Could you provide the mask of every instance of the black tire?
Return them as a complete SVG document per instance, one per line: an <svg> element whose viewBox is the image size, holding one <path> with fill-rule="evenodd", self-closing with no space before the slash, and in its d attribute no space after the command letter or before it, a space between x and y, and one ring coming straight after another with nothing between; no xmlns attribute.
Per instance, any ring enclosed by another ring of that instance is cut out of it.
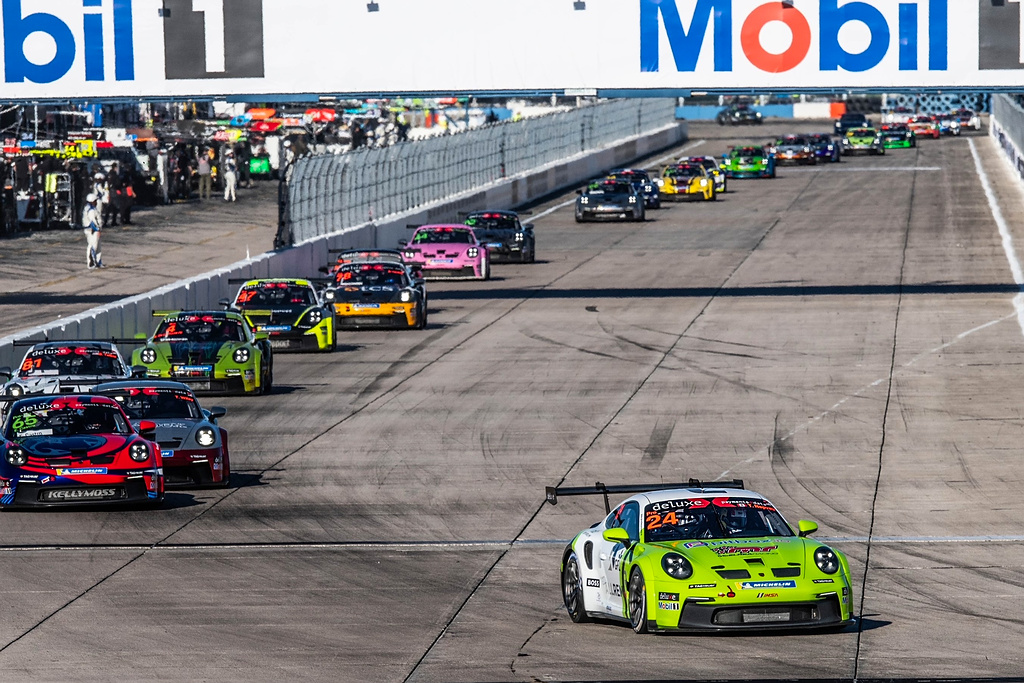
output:
<svg viewBox="0 0 1024 683"><path fill-rule="evenodd" d="M579 214L575 214L575 222L578 223L583 223L584 221L583 217Z"/></svg>
<svg viewBox="0 0 1024 683"><path fill-rule="evenodd" d="M418 311L417 322L415 329L424 329L426 326L427 314L426 307L421 305Z"/></svg>
<svg viewBox="0 0 1024 683"><path fill-rule="evenodd" d="M642 573L639 568L634 568L630 577L628 588L628 595L629 617L634 632L641 634L648 633L646 587Z"/></svg>
<svg viewBox="0 0 1024 683"><path fill-rule="evenodd" d="M222 464L224 465L222 481L217 484L215 488L229 488L230 486L231 473L230 466L230 460L226 453Z"/></svg>
<svg viewBox="0 0 1024 683"><path fill-rule="evenodd" d="M579 562L575 552L571 552L567 559L562 574L562 585L563 601L570 619L575 623L585 623L591 621L586 613Z"/></svg>
<svg viewBox="0 0 1024 683"><path fill-rule="evenodd" d="M489 258L485 258L483 265L482 272L482 279L486 281L491 279L491 266Z"/></svg>
<svg viewBox="0 0 1024 683"><path fill-rule="evenodd" d="M268 395L273 391L273 372L272 359L269 363L265 361L268 356L264 355L264 364L261 368L262 375L260 389L258 393L263 396Z"/></svg>
<svg viewBox="0 0 1024 683"><path fill-rule="evenodd" d="M717 201L717 191L712 182L712 187L710 200L708 201Z"/></svg>

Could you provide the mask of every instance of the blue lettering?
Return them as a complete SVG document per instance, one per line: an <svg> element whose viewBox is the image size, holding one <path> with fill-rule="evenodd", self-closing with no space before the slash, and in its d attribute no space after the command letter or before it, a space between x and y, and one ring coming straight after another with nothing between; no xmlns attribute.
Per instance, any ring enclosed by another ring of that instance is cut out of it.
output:
<svg viewBox="0 0 1024 683"><path fill-rule="evenodd" d="M83 19L84 35L85 75L86 81L105 81L104 58L103 27L102 23L103 19L102 14L85 14ZM86 7L100 7L102 0L83 0Z"/></svg>
<svg viewBox="0 0 1024 683"><path fill-rule="evenodd" d="M929 69L935 71L944 71L948 69L948 0L929 0Z"/></svg>
<svg viewBox="0 0 1024 683"><path fill-rule="evenodd" d="M677 70L681 72L691 72L695 70L713 12L714 20L714 71L732 71L732 0L698 0L689 32L684 29L681 17L675 0L640 0L641 72L659 72L660 66L659 18L664 18L664 24Z"/></svg>
<svg viewBox="0 0 1024 683"><path fill-rule="evenodd" d="M887 53L890 40L890 33L888 24L881 12L876 8L863 2L850 2L840 8L838 4L839 0L820 0L820 70L825 71L834 71L840 68L852 72L866 71L878 65ZM851 21L860 21L869 28L871 36L869 46L860 54L850 54L839 45L838 35L842 26Z"/></svg>
<svg viewBox="0 0 1024 683"><path fill-rule="evenodd" d="M5 80L9 83L21 83L27 80L36 83L52 83L66 75L74 63L76 52L75 40L71 30L65 23L52 14L38 13L23 17L21 0L4 0L2 13L5 67ZM44 33L50 36L56 45L56 53L48 64L35 64L25 56L24 45L28 37L34 33Z"/></svg>
<svg viewBox="0 0 1024 683"><path fill-rule="evenodd" d="M918 5L902 3L899 6L899 70L904 71L913 71L918 69L918 44L917 40L918 30Z"/></svg>
<svg viewBox="0 0 1024 683"><path fill-rule="evenodd" d="M132 0L114 0L113 8L114 16L115 79L119 81L131 81L135 79L134 35L132 7Z"/></svg>

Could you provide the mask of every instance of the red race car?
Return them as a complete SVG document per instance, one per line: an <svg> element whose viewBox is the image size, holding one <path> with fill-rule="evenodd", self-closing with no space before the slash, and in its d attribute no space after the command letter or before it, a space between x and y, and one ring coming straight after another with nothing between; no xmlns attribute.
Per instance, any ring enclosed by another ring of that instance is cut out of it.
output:
<svg viewBox="0 0 1024 683"><path fill-rule="evenodd" d="M127 416L113 399L101 396L65 395L27 398L16 401L9 409L4 423L0 451L0 508L23 507L51 507L75 505L159 505L164 499L164 478L159 447L154 441L156 424L142 420L137 431Z"/></svg>
<svg viewBox="0 0 1024 683"><path fill-rule="evenodd" d="M941 133L939 124L935 117L927 115L920 115L914 117L907 123L907 127L915 133L919 137L931 137L934 139L940 139Z"/></svg>

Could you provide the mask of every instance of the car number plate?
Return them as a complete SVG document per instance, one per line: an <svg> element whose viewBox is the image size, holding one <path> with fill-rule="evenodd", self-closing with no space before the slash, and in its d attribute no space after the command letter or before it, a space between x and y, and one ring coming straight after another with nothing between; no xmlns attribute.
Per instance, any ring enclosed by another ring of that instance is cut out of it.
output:
<svg viewBox="0 0 1024 683"><path fill-rule="evenodd" d="M754 613L743 613L742 618L744 623L762 623L787 622L791 620L791 615L789 611L774 611L776 612Z"/></svg>
<svg viewBox="0 0 1024 683"><path fill-rule="evenodd" d="M355 304L354 308L358 310L365 309L379 309L381 304Z"/></svg>
<svg viewBox="0 0 1024 683"><path fill-rule="evenodd" d="M455 259L431 259L427 261L431 265L449 265L455 263Z"/></svg>
<svg viewBox="0 0 1024 683"><path fill-rule="evenodd" d="M497 242L499 243L488 243L485 245L489 248L500 248L504 246L503 243Z"/></svg>
<svg viewBox="0 0 1024 683"><path fill-rule="evenodd" d="M258 331L271 332L286 332L292 330L292 326L288 325L268 325L264 326L258 327Z"/></svg>
<svg viewBox="0 0 1024 683"><path fill-rule="evenodd" d="M167 450L161 449L161 457L164 458L173 458L175 454L175 450Z"/></svg>
<svg viewBox="0 0 1024 683"><path fill-rule="evenodd" d="M175 377L200 377L209 376L213 371L213 365L182 365L178 366L173 366L171 374Z"/></svg>
<svg viewBox="0 0 1024 683"><path fill-rule="evenodd" d="M193 390L204 391L209 391L211 388L211 383L208 381L199 381L197 382L187 382L188 386Z"/></svg>
<svg viewBox="0 0 1024 683"><path fill-rule="evenodd" d="M271 340L270 344L272 349L275 348L290 348L291 342L287 340Z"/></svg>

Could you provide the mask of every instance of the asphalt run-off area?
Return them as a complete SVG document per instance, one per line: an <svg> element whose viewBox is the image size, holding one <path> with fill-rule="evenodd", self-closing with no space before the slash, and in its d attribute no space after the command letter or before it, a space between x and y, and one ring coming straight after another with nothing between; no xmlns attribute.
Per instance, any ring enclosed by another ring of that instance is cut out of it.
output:
<svg viewBox="0 0 1024 683"><path fill-rule="evenodd" d="M781 168L775 180L734 181L717 202L669 205L641 223L574 223L571 191L534 208L536 219L538 263L497 266L489 283L430 283L430 325L423 331L345 333L336 354L278 355L272 396L203 400L226 406L235 482L228 490L171 492L160 510L3 512L0 540L0 680L388 681L397 682L740 680L1011 680L1024 674L1024 534L1020 437L1024 316L1015 246L1024 243L1024 196L994 143L983 132L812 168ZM858 621L839 633L638 636L626 624L571 624L562 605L558 565L565 542L605 514L599 496L544 504L544 486L683 481L739 478L772 501L790 521L815 519L820 537L849 555ZM244 257L273 238L275 206L271 197L266 224L243 220L220 242L223 263L173 265L187 251L136 244L137 260L106 248L123 275L150 278L141 286L97 285L73 270L74 285L29 286L11 306L64 305L62 316L96 305L90 298L62 305L61 294L125 296ZM747 130L692 124L688 153L717 155L740 141L831 125L788 122ZM16 240L21 253L0 260L2 269L47 260L49 240ZM49 321L23 316L3 332ZM152 235L181 243L184 227Z"/></svg>

